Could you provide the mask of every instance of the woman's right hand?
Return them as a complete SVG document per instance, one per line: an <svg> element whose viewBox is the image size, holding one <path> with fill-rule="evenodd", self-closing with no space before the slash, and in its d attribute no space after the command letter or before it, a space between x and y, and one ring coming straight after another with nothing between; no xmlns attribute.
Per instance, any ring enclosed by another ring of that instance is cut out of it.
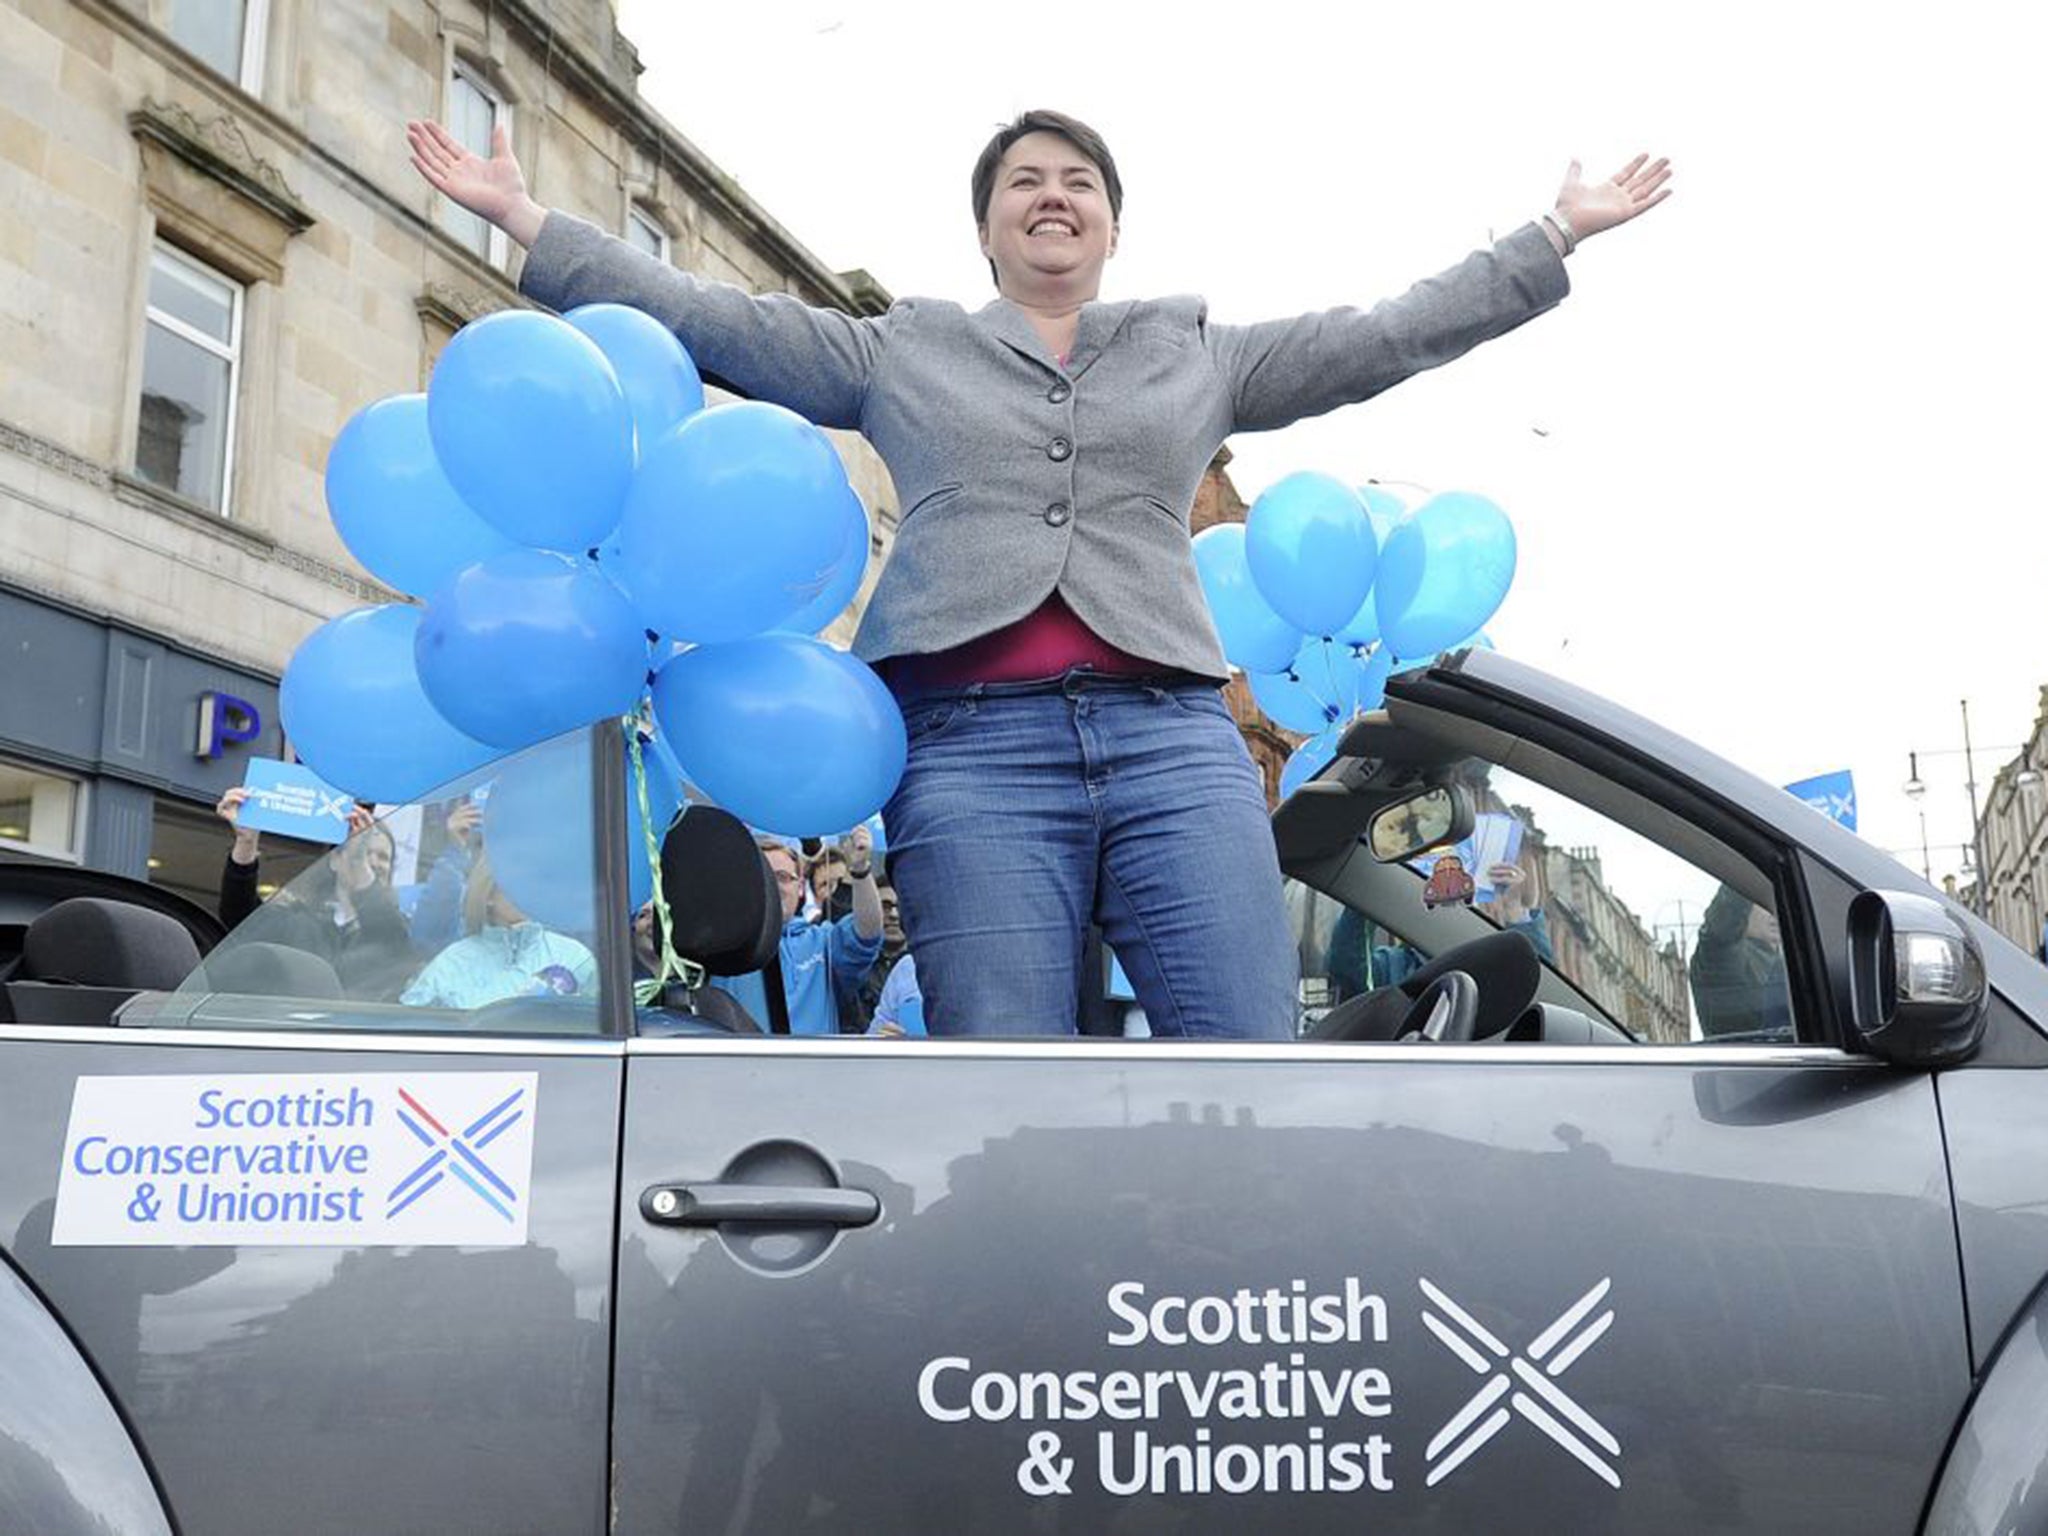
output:
<svg viewBox="0 0 2048 1536"><path fill-rule="evenodd" d="M492 156L487 160L475 154L436 121L411 121L406 128L413 165L428 183L460 206L501 229L522 247L530 247L538 236L547 212L528 195L522 173L503 123L493 128Z"/></svg>

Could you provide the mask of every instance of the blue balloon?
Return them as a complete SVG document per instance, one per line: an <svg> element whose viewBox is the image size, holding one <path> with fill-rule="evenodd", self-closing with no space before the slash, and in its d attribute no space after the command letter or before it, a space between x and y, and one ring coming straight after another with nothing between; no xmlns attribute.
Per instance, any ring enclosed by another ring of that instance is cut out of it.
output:
<svg viewBox="0 0 2048 1536"><path fill-rule="evenodd" d="M326 501L337 532L363 567L394 589L415 596L432 591L465 565L517 546L476 514L458 495L436 459L429 433L425 394L391 396L362 409L346 424L330 449L325 470Z"/></svg>
<svg viewBox="0 0 2048 1536"><path fill-rule="evenodd" d="M1361 678L1360 664L1351 646L1313 636L1303 642L1286 673L1248 675L1254 697L1266 715L1291 730L1313 733L1350 719L1356 708Z"/></svg>
<svg viewBox="0 0 2048 1536"><path fill-rule="evenodd" d="M841 510L843 544L831 584L800 611L776 627L798 634L816 634L838 617L853 600L866 573L871 544L870 527L867 512L858 495L849 483L846 487Z"/></svg>
<svg viewBox="0 0 2048 1536"><path fill-rule="evenodd" d="M902 774L907 745L901 712L889 691L865 664L814 638L773 632L723 645L700 647L673 658L656 677L653 692L656 719L692 781L716 802L752 825L789 837L831 836L868 819L889 798Z"/></svg>
<svg viewBox="0 0 2048 1536"><path fill-rule="evenodd" d="M594 341L562 320L532 311L505 311L472 322L451 339L434 369L428 392L428 418L435 453L459 495L485 520L518 544L580 554L602 541L617 524L635 464L634 417L614 368Z"/></svg>
<svg viewBox="0 0 2048 1536"><path fill-rule="evenodd" d="M413 657L421 610L409 605L394 604L355 610L327 622L306 638L291 657L280 687L280 711L285 734L300 757L326 781L362 800L377 803L408 803L478 767L497 755L494 749L463 734L438 713L421 686Z"/></svg>
<svg viewBox="0 0 2048 1536"><path fill-rule="evenodd" d="M1284 800L1304 783L1311 779L1333 760L1343 732L1341 727L1331 727L1306 740L1292 752L1283 767L1279 783L1279 797Z"/></svg>
<svg viewBox="0 0 2048 1536"><path fill-rule="evenodd" d="M1497 610L1512 581L1516 563L1516 539L1507 517L1495 503L1471 493L1444 493L1429 499L1408 516L1388 537L1377 588L1379 618L1385 641L1400 659L1416 658L1435 653L1480 629Z"/></svg>
<svg viewBox="0 0 2048 1536"><path fill-rule="evenodd" d="M595 928L597 864L593 848L592 755L587 733L578 731L544 742L506 761L492 785L483 810L483 845L496 881L527 916L552 928L589 936ZM629 755L623 773L630 908L635 910L652 896L652 880L646 833L650 826L657 846L682 805L679 786L643 746L649 809L643 821Z"/></svg>
<svg viewBox="0 0 2048 1536"><path fill-rule="evenodd" d="M647 452L627 497L619 538L629 593L647 626L672 638L710 644L738 640L782 624L820 598L836 579L845 545L847 480L840 459L823 433L795 413L760 401L715 406L691 417Z"/></svg>
<svg viewBox="0 0 2048 1536"><path fill-rule="evenodd" d="M1385 685L1394 668L1394 656L1383 644L1358 662L1359 676L1356 695L1356 708L1361 712L1368 712L1379 708L1385 699Z"/></svg>
<svg viewBox="0 0 2048 1536"><path fill-rule="evenodd" d="M1365 505L1373 530L1377 549L1383 554L1387 540L1393 529L1406 514L1406 506L1398 497L1376 485L1358 487L1357 493ZM1380 638L1376 590L1369 590L1353 616L1337 631L1335 638L1355 647L1369 646Z"/></svg>
<svg viewBox="0 0 2048 1536"><path fill-rule="evenodd" d="M589 561L541 550L513 550L467 568L431 598L418 631L417 660L420 679L437 709L469 735L502 748L524 747L632 706L645 686L649 665L647 636L627 600Z"/></svg>
<svg viewBox="0 0 2048 1536"><path fill-rule="evenodd" d="M1318 636L1333 635L1355 614L1373 583L1379 546L1360 496L1341 480L1315 472L1296 472L1281 479L1257 498L1246 519L1246 558L1253 580L1273 611L1302 631Z"/></svg>
<svg viewBox="0 0 2048 1536"><path fill-rule="evenodd" d="M705 408L704 388L696 365L676 335L646 312L624 304L591 304L566 312L564 320L595 342L611 364L625 395L634 423L638 454L643 457L653 444L688 417Z"/></svg>
<svg viewBox="0 0 2048 1536"><path fill-rule="evenodd" d="M1303 638L1301 630L1272 612L1253 580L1245 556L1246 536L1243 524L1222 522L1194 536L1192 547L1199 580L1226 659L1248 673L1283 671L1289 665Z"/></svg>

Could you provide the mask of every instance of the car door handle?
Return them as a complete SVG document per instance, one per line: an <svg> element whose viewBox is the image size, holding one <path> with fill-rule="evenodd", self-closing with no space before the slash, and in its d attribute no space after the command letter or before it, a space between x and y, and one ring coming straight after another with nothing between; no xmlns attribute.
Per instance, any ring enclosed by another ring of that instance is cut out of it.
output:
<svg viewBox="0 0 2048 1536"><path fill-rule="evenodd" d="M730 1223L859 1227L876 1221L881 1207L876 1195L863 1189L765 1185L749 1183L652 1185L640 1198L640 1212L652 1223L680 1226L714 1226Z"/></svg>

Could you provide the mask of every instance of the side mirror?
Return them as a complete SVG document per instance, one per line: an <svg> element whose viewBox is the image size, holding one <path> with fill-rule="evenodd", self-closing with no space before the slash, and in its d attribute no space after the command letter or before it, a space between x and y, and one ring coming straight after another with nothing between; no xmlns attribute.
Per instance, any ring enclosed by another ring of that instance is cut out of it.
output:
<svg viewBox="0 0 2048 1536"><path fill-rule="evenodd" d="M1848 918L1852 1023L1870 1050L1883 1059L1904 1066L1927 1067L1954 1064L1971 1056L1981 1043L1988 1003L1988 987L1981 949L1965 927L1936 900L1897 891L1865 891L1851 901Z"/></svg>
<svg viewBox="0 0 2048 1536"><path fill-rule="evenodd" d="M1475 823L1475 808L1470 794L1460 786L1435 786L1379 808L1367 823L1366 842L1373 858L1382 864L1402 861L1433 848L1457 842L1470 835Z"/></svg>

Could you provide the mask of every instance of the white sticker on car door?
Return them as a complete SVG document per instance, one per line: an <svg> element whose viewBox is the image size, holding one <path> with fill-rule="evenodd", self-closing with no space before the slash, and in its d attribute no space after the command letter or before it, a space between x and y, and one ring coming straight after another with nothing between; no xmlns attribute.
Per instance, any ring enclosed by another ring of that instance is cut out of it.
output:
<svg viewBox="0 0 2048 1536"><path fill-rule="evenodd" d="M184 1246L223 1244L516 1246L526 1241L538 1075L530 1072L467 1073L82 1077L76 1083L59 1182L52 1241L57 1245Z"/></svg>

